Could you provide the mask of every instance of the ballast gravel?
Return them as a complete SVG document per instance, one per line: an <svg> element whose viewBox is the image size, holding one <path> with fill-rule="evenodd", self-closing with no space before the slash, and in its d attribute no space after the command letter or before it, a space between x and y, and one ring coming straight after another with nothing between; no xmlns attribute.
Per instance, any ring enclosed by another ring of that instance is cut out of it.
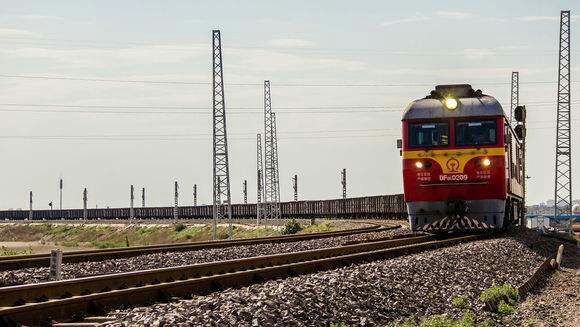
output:
<svg viewBox="0 0 580 327"><path fill-rule="evenodd" d="M62 278L67 279L106 274L185 265L208 262L228 260L263 255L293 252L338 246L347 242L369 240L410 233L409 228L403 227L398 229L334 237L284 243L261 244L181 252L169 252L148 254L127 258L113 259L109 260L62 264ZM16 270L0 271L0 287L48 281L49 267L44 268L25 268Z"/></svg>
<svg viewBox="0 0 580 327"><path fill-rule="evenodd" d="M463 311L452 304L452 299L457 296L468 296L471 309L482 309L477 299L480 293L493 285L507 283L518 286L529 278L544 259L542 252L532 248L514 237L506 237L468 243L408 256L354 265L334 270L263 283L239 289L231 289L185 300L111 312L118 320L108 324L114 326L277 326L328 326L331 322L353 324L360 326L381 326L398 319L414 315L419 317L445 313L458 317Z"/></svg>

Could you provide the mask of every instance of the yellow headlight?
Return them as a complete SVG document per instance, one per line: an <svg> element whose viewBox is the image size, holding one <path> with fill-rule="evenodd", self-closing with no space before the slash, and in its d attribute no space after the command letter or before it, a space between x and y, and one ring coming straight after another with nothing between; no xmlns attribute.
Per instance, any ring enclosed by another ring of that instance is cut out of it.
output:
<svg viewBox="0 0 580 327"><path fill-rule="evenodd" d="M489 158L486 158L482 160L482 162L483 166L487 167L491 165L491 162Z"/></svg>
<svg viewBox="0 0 580 327"><path fill-rule="evenodd" d="M423 163L420 161L416 161L415 166L417 166L415 167L419 169L423 168Z"/></svg>
<svg viewBox="0 0 580 327"><path fill-rule="evenodd" d="M457 108L458 104L458 103L457 99L453 98L447 98L444 100L444 104L446 108L450 110L454 110Z"/></svg>

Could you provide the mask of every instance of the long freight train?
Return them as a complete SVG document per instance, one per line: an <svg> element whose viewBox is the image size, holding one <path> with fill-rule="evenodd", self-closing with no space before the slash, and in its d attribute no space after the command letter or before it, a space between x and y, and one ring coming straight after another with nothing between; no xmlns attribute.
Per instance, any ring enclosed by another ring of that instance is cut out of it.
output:
<svg viewBox="0 0 580 327"><path fill-rule="evenodd" d="M406 209L402 194L388 195L328 200L281 202L281 214L284 219L294 218L298 219L321 218L345 218L349 219L366 218L406 218ZM32 215L32 220L52 220L56 219L75 220L83 219L83 209L64 209L62 210L33 210ZM134 214L135 219L173 219L173 207L135 207ZM87 219L130 219L130 208L100 208L98 209L87 209ZM178 207L178 219L211 219L213 215L213 206L209 205ZM256 219L256 204L232 204L232 219ZM29 219L30 211L26 210L11 210L9 211L0 211L0 220L24 220Z"/></svg>
<svg viewBox="0 0 580 327"><path fill-rule="evenodd" d="M414 101L406 107L402 120L402 140L398 146L402 147L404 196L408 208L409 220L412 230L445 231L456 229L499 229L514 221L521 219L523 214L524 155L522 151L524 132L523 123L512 129L500 103L491 96L482 94L480 90L474 91L470 85L439 85L425 98ZM525 121L525 108L517 107L514 118L519 122Z"/></svg>

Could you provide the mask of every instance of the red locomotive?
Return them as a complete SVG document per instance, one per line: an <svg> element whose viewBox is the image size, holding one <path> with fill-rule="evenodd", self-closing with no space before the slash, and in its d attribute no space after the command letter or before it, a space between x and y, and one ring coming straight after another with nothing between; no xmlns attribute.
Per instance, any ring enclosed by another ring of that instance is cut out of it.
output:
<svg viewBox="0 0 580 327"><path fill-rule="evenodd" d="M474 91L471 85L439 85L425 98L414 101L407 106L402 119L402 141L398 146L402 148L404 195L407 206L410 226L413 231L446 231L458 229L499 229L514 221L521 219L523 215L523 143L524 129L522 124L513 130L500 104L495 98L483 94L480 90ZM525 108L518 107L514 115L519 122L525 120Z"/></svg>

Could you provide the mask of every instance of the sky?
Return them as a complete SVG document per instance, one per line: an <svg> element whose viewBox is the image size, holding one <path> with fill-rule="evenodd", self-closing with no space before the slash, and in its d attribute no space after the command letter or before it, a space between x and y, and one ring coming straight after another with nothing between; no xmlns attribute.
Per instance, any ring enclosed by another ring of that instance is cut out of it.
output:
<svg viewBox="0 0 580 327"><path fill-rule="evenodd" d="M232 203L242 202L242 181L247 180L250 203L256 199L256 133L263 133L263 80L271 80L272 106L277 115L281 200L292 200L292 176L298 174L300 199L325 199L341 197L340 170L347 168L348 197L402 193L401 162L395 139L400 138L401 112L410 101L426 96L437 84L467 83L498 99L509 111L511 71L520 71L520 102L528 108L528 203L542 202L554 197L555 127L559 20L560 10L572 10L572 86L573 154L580 153L576 94L580 94L579 45L580 1L567 1L242 1L74 1L0 1L0 208L28 208L28 191L34 191L34 208L46 208L52 200L58 206L58 179L64 179L63 208L82 207L82 189L88 188L89 207L128 206L130 185L146 189L147 206L168 206L173 204L173 181L180 182L180 205L192 205L193 184L198 184L198 203L211 203L212 168L211 81L211 30L220 28L222 37ZM578 183L573 183L574 198L580 198Z"/></svg>

